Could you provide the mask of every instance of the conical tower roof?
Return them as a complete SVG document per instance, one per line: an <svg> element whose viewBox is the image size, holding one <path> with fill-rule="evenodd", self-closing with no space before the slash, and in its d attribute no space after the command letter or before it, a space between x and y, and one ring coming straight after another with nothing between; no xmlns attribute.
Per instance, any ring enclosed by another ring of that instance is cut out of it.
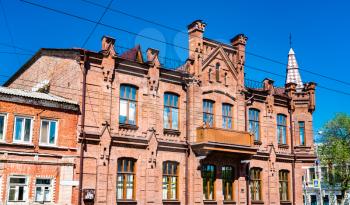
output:
<svg viewBox="0 0 350 205"><path fill-rule="evenodd" d="M290 83L294 83L297 84L296 89L297 87L297 91L299 91L303 89L304 87L299 71L298 63L297 62L294 51L291 47L288 56L288 61L286 79L286 84Z"/></svg>

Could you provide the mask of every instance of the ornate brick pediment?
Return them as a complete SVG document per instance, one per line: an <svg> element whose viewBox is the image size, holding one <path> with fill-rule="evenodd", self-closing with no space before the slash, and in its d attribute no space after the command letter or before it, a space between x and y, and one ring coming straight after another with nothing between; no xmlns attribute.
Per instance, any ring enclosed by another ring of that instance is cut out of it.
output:
<svg viewBox="0 0 350 205"><path fill-rule="evenodd" d="M236 80L238 79L237 75L238 75L237 69L236 68L230 59L227 55L222 46L218 46L207 56L208 57L204 59L202 67L202 72L205 70L207 70L211 63L216 60L219 59L221 59L221 63L225 64L229 71Z"/></svg>

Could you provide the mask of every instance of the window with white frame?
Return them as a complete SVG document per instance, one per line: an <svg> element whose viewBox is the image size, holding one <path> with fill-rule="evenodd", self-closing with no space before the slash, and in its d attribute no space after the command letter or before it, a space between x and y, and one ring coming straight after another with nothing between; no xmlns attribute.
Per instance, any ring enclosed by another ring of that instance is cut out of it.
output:
<svg viewBox="0 0 350 205"><path fill-rule="evenodd" d="M0 141L5 140L6 128L6 114L1 114L0 112Z"/></svg>
<svg viewBox="0 0 350 205"><path fill-rule="evenodd" d="M52 180L47 178L38 178L36 179L35 190L35 201L38 202L44 203L47 202L51 202L52 200Z"/></svg>
<svg viewBox="0 0 350 205"><path fill-rule="evenodd" d="M24 176L11 176L9 180L8 201L11 202L23 202L27 201L28 191L28 181L26 177Z"/></svg>
<svg viewBox="0 0 350 205"><path fill-rule="evenodd" d="M15 118L14 133L14 137L13 141L16 142L21 142L28 143L31 141L32 135L32 129L33 119L29 117L25 117L17 116Z"/></svg>
<svg viewBox="0 0 350 205"><path fill-rule="evenodd" d="M47 145L55 145L56 143L58 130L57 126L58 122L55 120L50 120L45 119L41 120L40 141L40 144Z"/></svg>

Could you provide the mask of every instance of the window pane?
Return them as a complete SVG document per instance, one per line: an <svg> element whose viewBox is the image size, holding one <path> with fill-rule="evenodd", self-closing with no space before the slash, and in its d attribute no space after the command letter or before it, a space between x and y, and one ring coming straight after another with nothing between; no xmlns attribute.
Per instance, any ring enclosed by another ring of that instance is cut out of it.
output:
<svg viewBox="0 0 350 205"><path fill-rule="evenodd" d="M136 100L136 89L137 88L133 87L131 89L131 98L132 100Z"/></svg>
<svg viewBox="0 0 350 205"><path fill-rule="evenodd" d="M5 116L1 115L0 116L0 140L3 140L5 129L4 131L5 125Z"/></svg>
<svg viewBox="0 0 350 205"><path fill-rule="evenodd" d="M162 194L163 199L167 199L168 197L168 178L167 176L163 176L162 191L163 189Z"/></svg>
<svg viewBox="0 0 350 205"><path fill-rule="evenodd" d="M49 187L45 187L44 196L44 201L51 201L51 195L50 188Z"/></svg>
<svg viewBox="0 0 350 205"><path fill-rule="evenodd" d="M11 186L10 188L9 195L9 201L14 201L15 199L16 191L15 186Z"/></svg>
<svg viewBox="0 0 350 205"><path fill-rule="evenodd" d="M125 98L125 87L126 86L122 85L120 87L120 98Z"/></svg>
<svg viewBox="0 0 350 205"><path fill-rule="evenodd" d="M41 135L40 142L43 143L47 143L48 136L48 132L49 122L47 121L42 121L41 131Z"/></svg>
<svg viewBox="0 0 350 205"><path fill-rule="evenodd" d="M172 108L172 129L176 129L177 131L178 127L178 109L174 108Z"/></svg>
<svg viewBox="0 0 350 205"><path fill-rule="evenodd" d="M136 103L134 102L130 102L129 105L129 124L131 124L135 125L136 123Z"/></svg>
<svg viewBox="0 0 350 205"><path fill-rule="evenodd" d="M24 136L24 140L25 142L29 142L30 140L31 124L31 119L25 119L25 127Z"/></svg>
<svg viewBox="0 0 350 205"><path fill-rule="evenodd" d="M123 199L123 183L124 183L123 179L123 175L119 174L121 175L118 174L117 179L117 199Z"/></svg>
<svg viewBox="0 0 350 205"><path fill-rule="evenodd" d="M55 143L56 131L56 125L57 123L55 121L51 121L50 124L50 135L49 142L50 144L54 144Z"/></svg>
<svg viewBox="0 0 350 205"><path fill-rule="evenodd" d="M24 119L22 118L16 118L15 127L15 140L21 140L22 136L23 129L22 128Z"/></svg>
<svg viewBox="0 0 350 205"><path fill-rule="evenodd" d="M38 201L43 201L43 198L42 187L37 187L36 190L36 196L35 200Z"/></svg>
<svg viewBox="0 0 350 205"><path fill-rule="evenodd" d="M24 200L24 193L25 191L23 186L19 186L18 189L18 200L20 201Z"/></svg>
<svg viewBox="0 0 350 205"><path fill-rule="evenodd" d="M170 129L170 123L169 125L170 121L170 109L169 107L165 107L164 110L164 128Z"/></svg>
<svg viewBox="0 0 350 205"><path fill-rule="evenodd" d="M174 107L178 107L178 96L174 95L174 100L173 105Z"/></svg>
<svg viewBox="0 0 350 205"><path fill-rule="evenodd" d="M10 183L13 184L25 184L26 183L26 179L24 178L10 178Z"/></svg>
<svg viewBox="0 0 350 205"><path fill-rule="evenodd" d="M122 100L121 98L120 102L119 119L119 123L126 123L127 117L127 102L126 100Z"/></svg>
<svg viewBox="0 0 350 205"><path fill-rule="evenodd" d="M299 128L300 142L301 145L305 145L305 123L303 122L299 122Z"/></svg>
<svg viewBox="0 0 350 205"><path fill-rule="evenodd" d="M127 174L126 190L126 199L133 199L133 175L129 174L128 176Z"/></svg>
<svg viewBox="0 0 350 205"><path fill-rule="evenodd" d="M173 200L176 199L176 194L177 186L176 188L177 184L177 177L171 177L171 196L173 197L169 198Z"/></svg>
<svg viewBox="0 0 350 205"><path fill-rule="evenodd" d="M50 185L51 183L51 179L36 179L36 185Z"/></svg>

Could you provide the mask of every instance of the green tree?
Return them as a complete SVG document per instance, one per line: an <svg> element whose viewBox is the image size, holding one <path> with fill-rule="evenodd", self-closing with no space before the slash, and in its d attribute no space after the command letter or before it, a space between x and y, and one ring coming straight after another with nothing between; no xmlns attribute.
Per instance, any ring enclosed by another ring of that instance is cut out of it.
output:
<svg viewBox="0 0 350 205"><path fill-rule="evenodd" d="M326 123L323 129L323 133L322 142L318 149L318 155L320 159L322 166L327 166L329 171L328 176L325 177L325 181L333 191L338 190L341 192L341 204L344 205L346 198L346 191L350 189L350 116L346 114L337 114L333 119Z"/></svg>

